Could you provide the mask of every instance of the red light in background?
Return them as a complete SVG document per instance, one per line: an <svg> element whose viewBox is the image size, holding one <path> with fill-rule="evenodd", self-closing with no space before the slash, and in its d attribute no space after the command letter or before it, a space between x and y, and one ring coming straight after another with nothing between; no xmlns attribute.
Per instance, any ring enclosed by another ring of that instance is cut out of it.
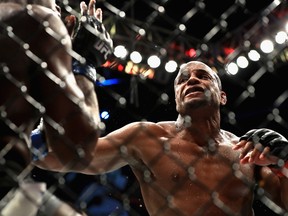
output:
<svg viewBox="0 0 288 216"><path fill-rule="evenodd" d="M104 67L109 67L111 64L111 62L107 60L104 64L101 65Z"/></svg>
<svg viewBox="0 0 288 216"><path fill-rule="evenodd" d="M190 49L185 51L185 55L191 58L196 56L196 50L194 48L190 48Z"/></svg>
<svg viewBox="0 0 288 216"><path fill-rule="evenodd" d="M118 71L120 71L120 72L124 70L124 66L120 64L117 66Z"/></svg>
<svg viewBox="0 0 288 216"><path fill-rule="evenodd" d="M236 50L234 48L228 47L224 47L224 52L226 56L227 56L234 52Z"/></svg>

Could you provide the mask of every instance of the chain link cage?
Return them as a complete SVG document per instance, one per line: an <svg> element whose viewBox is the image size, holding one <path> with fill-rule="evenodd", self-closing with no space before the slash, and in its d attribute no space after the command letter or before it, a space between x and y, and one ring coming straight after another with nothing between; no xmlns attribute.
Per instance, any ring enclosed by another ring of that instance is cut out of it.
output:
<svg viewBox="0 0 288 216"><path fill-rule="evenodd" d="M213 10L213 1L198 0L192 1L180 1L182 7L173 1L146 1L142 0L128 1L100 1L96 2L104 12L104 24L111 35L115 46L124 43L142 48L146 55L149 50L156 49L160 50L166 49L165 56L172 56L179 59L179 63L193 58L183 54L186 48L191 46L195 48L196 52L215 63L222 81L224 91L227 93L228 103L221 111L222 119L222 128L232 132L239 136L251 129L264 127L273 129L288 137L287 46L287 41L271 54L263 54L260 61L252 62L248 68L233 76L227 72L224 66L235 60L237 56L246 52L249 47L257 46L261 37L271 37L272 33L287 22L287 1L266 1L261 8L249 5L249 1L223 1L222 9ZM18 187L17 183L28 176L38 182L45 182L49 192L78 210L92 216L143 216L148 215L137 180L128 166L109 173L98 175L87 175L76 173L63 173L48 171L29 165L17 176L9 169L15 169L13 162L16 158L9 160L2 159L10 150L9 145L0 151L1 159L0 163L1 171L5 173L1 178L1 194L0 207L2 208L12 199L14 190ZM97 93L101 112L106 111L101 118L105 126L102 136L131 122L148 120L155 122L168 120L173 122L177 117L173 81L177 73L166 73L163 68L154 69L154 78L145 77L139 72L130 75L121 70L121 66L125 68L128 60L113 58L110 63L98 68L98 79L95 89ZM285 211L269 199L260 186L254 189L254 198L253 207L256 215L288 215ZM0 62L0 84L6 82L17 87L21 90L15 97L22 97L29 102L30 106L39 108L39 104L35 98L27 93L23 84L9 73L9 69L4 62ZM7 37L15 41L26 51L28 57L38 64L42 64L41 59L29 51L29 47L24 45L12 28L0 19L0 38ZM1 124L9 125L10 130L14 133L21 134L21 128L16 128L5 113L9 106L15 106L12 100L3 102L1 98ZM79 1L58 1L62 11L63 17L72 14L79 17ZM218 205L225 215L234 215L224 203L220 204L214 200ZM234 47L236 51L231 55L223 53L224 47ZM139 39L139 29L145 29L148 38ZM36 21L45 26L47 21L33 16ZM117 80L115 84L105 85L103 80ZM181 23L187 26L186 32L178 31ZM37 215L47 215L40 206ZM51 37L60 40L55 33L50 32ZM250 19L242 20L240 19L248 14ZM196 19L200 14L203 25ZM180 160L175 157L175 164L181 164ZM170 44L174 44L173 51L169 51ZM158 155L159 159L166 154L163 149L163 154ZM8 184L13 189L4 190ZM121 17L121 12L125 12L127 16ZM11 59L18 54L12 52ZM139 166L143 173L148 171ZM211 199L218 199L212 197L213 191L210 191ZM38 32L30 32L31 37ZM155 191L160 189L151 185ZM162 11L160 5L167 9ZM196 160L192 166L198 165ZM170 208L168 204L162 208ZM252 44L247 46L247 40ZM219 187L225 186L225 181ZM267 19L274 20L267 23ZM201 208L206 208L204 203ZM175 44L179 45L179 51ZM50 54L53 55L53 47Z"/></svg>

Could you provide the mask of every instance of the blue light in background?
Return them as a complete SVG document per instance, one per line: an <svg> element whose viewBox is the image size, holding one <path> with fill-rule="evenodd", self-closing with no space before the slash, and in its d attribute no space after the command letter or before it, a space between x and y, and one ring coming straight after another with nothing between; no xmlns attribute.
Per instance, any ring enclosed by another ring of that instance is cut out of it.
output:
<svg viewBox="0 0 288 216"><path fill-rule="evenodd" d="M107 120L110 116L109 112L107 111L102 111L100 115L101 118L105 120Z"/></svg>
<svg viewBox="0 0 288 216"><path fill-rule="evenodd" d="M114 78L112 79L107 79L100 82L98 81L95 83L99 86L107 86L119 84L121 81L120 79Z"/></svg>

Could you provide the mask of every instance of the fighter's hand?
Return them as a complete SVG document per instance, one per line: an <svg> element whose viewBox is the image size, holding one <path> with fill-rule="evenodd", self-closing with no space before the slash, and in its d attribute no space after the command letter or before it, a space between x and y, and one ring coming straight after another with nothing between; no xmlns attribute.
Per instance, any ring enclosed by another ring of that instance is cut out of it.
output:
<svg viewBox="0 0 288 216"><path fill-rule="evenodd" d="M286 162L288 158L288 143L287 139L280 134L274 131L269 129L264 128L262 129L255 129L251 130L241 137L239 143L235 145L233 149L236 150L241 149L240 160L241 163L253 163L261 166L274 165L278 163L280 158L281 159Z"/></svg>
<svg viewBox="0 0 288 216"><path fill-rule="evenodd" d="M86 61L96 67L101 65L106 62L106 61L113 52L113 42L111 38L109 33L106 31L105 27L102 22L102 10L95 7L96 1L94 0L90 0L88 7L85 2L81 2L80 5L81 12L81 16L78 29L73 39L73 49L79 54L86 59Z"/></svg>
<svg viewBox="0 0 288 216"><path fill-rule="evenodd" d="M91 16L95 17L101 24L102 22L102 12L101 8L97 8L97 10L95 6L96 4L96 0L90 0L88 7L84 1L83 1L80 3L81 15L84 16L88 15Z"/></svg>
<svg viewBox="0 0 288 216"><path fill-rule="evenodd" d="M102 10L99 8L95 9L96 0L91 0L89 4L89 6L88 7L84 1L80 2L81 16L83 16L89 15L95 17L98 21L102 23ZM70 36L73 37L74 37L77 20L76 22L76 18L77 19L75 15L69 15L65 17L64 22Z"/></svg>

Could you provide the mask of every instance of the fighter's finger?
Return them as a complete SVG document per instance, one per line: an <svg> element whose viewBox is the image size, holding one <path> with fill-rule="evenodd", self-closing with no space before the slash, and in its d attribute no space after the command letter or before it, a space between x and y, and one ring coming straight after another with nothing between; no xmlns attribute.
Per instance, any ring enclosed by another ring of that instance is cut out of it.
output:
<svg viewBox="0 0 288 216"><path fill-rule="evenodd" d="M249 163L250 155L251 154L248 154L244 156L240 159L240 163L244 164Z"/></svg>
<svg viewBox="0 0 288 216"><path fill-rule="evenodd" d="M232 147L235 151L236 150L240 149L244 147L248 141L246 140L242 140L236 144Z"/></svg>
<svg viewBox="0 0 288 216"><path fill-rule="evenodd" d="M250 155L249 161L250 163L260 159L260 155L261 155L263 150L263 146L260 144L256 144L254 148Z"/></svg>
<svg viewBox="0 0 288 216"><path fill-rule="evenodd" d="M102 10L99 8L97 8L95 13L95 17L99 20L98 21L102 22L103 18Z"/></svg>
<svg viewBox="0 0 288 216"><path fill-rule="evenodd" d="M80 4L80 7L81 15L87 15L87 12L88 8L85 2L83 0Z"/></svg>
<svg viewBox="0 0 288 216"><path fill-rule="evenodd" d="M246 156L254 147L254 143L249 141L250 142L247 142L243 148L239 157L240 157L240 159Z"/></svg>
<svg viewBox="0 0 288 216"><path fill-rule="evenodd" d="M270 148L269 147L265 147L262 152L260 156L260 160L261 158L262 160L266 158L269 158L270 156Z"/></svg>
<svg viewBox="0 0 288 216"><path fill-rule="evenodd" d="M88 15L93 16L95 16L95 9L96 1L94 0L90 0L88 7Z"/></svg>
<svg viewBox="0 0 288 216"><path fill-rule="evenodd" d="M270 163L275 164L278 162L279 158L275 156L270 153L270 149L269 147L265 147L263 151L260 156L261 161L262 160L266 159L270 161Z"/></svg>

